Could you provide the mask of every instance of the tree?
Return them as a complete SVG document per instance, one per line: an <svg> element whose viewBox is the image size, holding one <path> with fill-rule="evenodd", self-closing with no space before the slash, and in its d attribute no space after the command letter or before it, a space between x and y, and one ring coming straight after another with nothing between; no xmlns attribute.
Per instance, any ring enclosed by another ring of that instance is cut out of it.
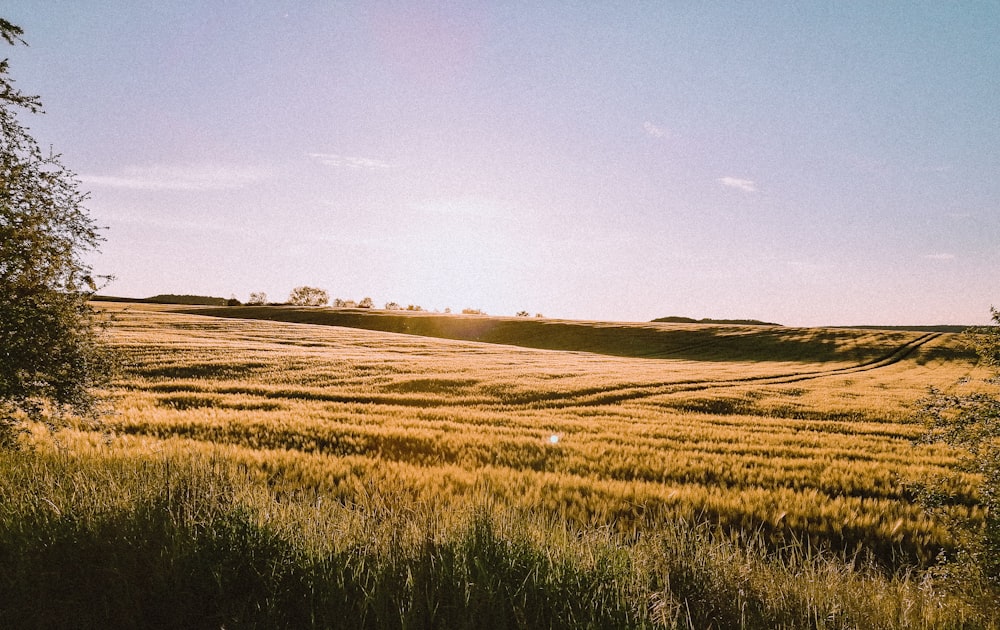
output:
<svg viewBox="0 0 1000 630"><path fill-rule="evenodd" d="M530 313L527 311L522 310L522 311L517 312L516 316L519 317L529 317Z"/></svg>
<svg viewBox="0 0 1000 630"><path fill-rule="evenodd" d="M251 292L248 299L246 303L248 305L267 305L267 294L263 292Z"/></svg>
<svg viewBox="0 0 1000 630"><path fill-rule="evenodd" d="M374 304L373 300L369 297L365 297L357 304L358 308L362 308L369 309L373 308Z"/></svg>
<svg viewBox="0 0 1000 630"><path fill-rule="evenodd" d="M293 289L289 296L288 300L289 304L300 306L321 306L326 305L329 301L328 293L322 289L306 286L300 286Z"/></svg>
<svg viewBox="0 0 1000 630"><path fill-rule="evenodd" d="M99 342L100 324L88 300L97 289L97 281L82 256L96 250L102 238L83 205L89 195L79 191L77 176L62 165L58 154L44 154L17 117L18 110L41 114L41 102L37 96L26 96L16 89L8 75L8 60L0 61L0 361L0 446L15 447L20 418L53 419L69 412L92 416L98 401L93 388L105 382L112 366L111 353ZM0 18L0 36L9 44L23 43L22 29Z"/></svg>
<svg viewBox="0 0 1000 630"><path fill-rule="evenodd" d="M932 389L921 410L927 431L919 441L925 443L945 443L961 452L960 469L977 474L980 480L979 493L981 506L984 510L984 520L981 525L968 522L954 522L954 535L959 544L964 573L974 567L993 589L1000 589L1000 399L982 391L970 394L946 394ZM992 308L992 319L995 325L970 329L965 334L970 346L976 350L982 365L994 368L993 386L1000 381L1000 311ZM945 485L932 482L917 487L918 496L923 504L933 510L946 506L951 499Z"/></svg>

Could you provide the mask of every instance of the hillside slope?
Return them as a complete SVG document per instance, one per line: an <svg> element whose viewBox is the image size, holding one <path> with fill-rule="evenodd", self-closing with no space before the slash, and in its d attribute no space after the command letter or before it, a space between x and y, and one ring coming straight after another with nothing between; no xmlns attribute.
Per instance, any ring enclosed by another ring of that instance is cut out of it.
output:
<svg viewBox="0 0 1000 630"><path fill-rule="evenodd" d="M182 312L208 316L337 326L448 339L501 344L540 349L588 352L621 357L685 359L703 361L843 362L857 364L881 361L903 352L915 353L919 361L965 357L966 352L954 343L927 343L942 335L909 331L803 328L728 325L647 323L610 323L562 320L431 314L372 310L260 306L190 309Z"/></svg>

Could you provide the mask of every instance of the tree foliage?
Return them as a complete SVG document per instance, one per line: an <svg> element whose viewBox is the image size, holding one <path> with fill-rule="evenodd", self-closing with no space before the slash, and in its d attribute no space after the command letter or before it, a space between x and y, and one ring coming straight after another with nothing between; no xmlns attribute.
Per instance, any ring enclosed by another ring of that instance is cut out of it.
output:
<svg viewBox="0 0 1000 630"><path fill-rule="evenodd" d="M290 294L287 303L298 306L323 306L329 303L329 296L326 290L308 286L300 286L293 289Z"/></svg>
<svg viewBox="0 0 1000 630"><path fill-rule="evenodd" d="M960 460L960 469L979 475L981 480L979 489L980 503L986 515L981 526L966 522L956 523L955 534L961 546L962 559L969 561L968 565L977 569L995 589L1000 589L1000 398L982 391L970 394L944 393L932 389L931 396L924 401L922 413L927 429L920 441L927 443L943 443L957 449L963 454ZM969 345L976 349L981 364L994 368L993 384L1000 382L1000 312L993 308L992 315L994 325L970 329L966 334ZM920 487L920 497L924 504L934 509L948 504L949 496L932 483Z"/></svg>
<svg viewBox="0 0 1000 630"><path fill-rule="evenodd" d="M266 305L268 300L267 299L267 294L264 292L251 292L248 299L246 303L248 305Z"/></svg>
<svg viewBox="0 0 1000 630"><path fill-rule="evenodd" d="M44 153L17 117L18 110L41 113L40 98L23 94L14 87L6 59L0 62L0 360L0 442L7 446L13 445L18 412L34 417L68 411L91 413L95 407L94 387L104 381L110 365L108 352L99 343L99 327L88 301L98 286L82 255L96 249L102 238L83 205L87 195L79 190L76 176L61 164L58 154ZM21 29L0 18L0 36L10 44L23 43Z"/></svg>

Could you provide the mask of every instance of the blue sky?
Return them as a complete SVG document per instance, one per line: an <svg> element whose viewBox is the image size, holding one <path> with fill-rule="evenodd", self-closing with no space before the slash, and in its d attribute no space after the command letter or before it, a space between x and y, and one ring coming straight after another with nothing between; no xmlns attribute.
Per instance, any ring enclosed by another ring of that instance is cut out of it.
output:
<svg viewBox="0 0 1000 630"><path fill-rule="evenodd" d="M319 285L337 297L509 314L523 309L555 317L642 321L665 315L754 318L794 325L984 323L1000 298L1000 12L997 3L704 3L406 2L113 2L12 0L1 15L24 28L29 47L7 48L12 73L22 91L41 94L47 114L24 119L43 145L53 145L91 193L90 214L109 230L95 269L118 277L107 293L140 297L162 292L245 297L256 290L280 301L297 284Z"/></svg>

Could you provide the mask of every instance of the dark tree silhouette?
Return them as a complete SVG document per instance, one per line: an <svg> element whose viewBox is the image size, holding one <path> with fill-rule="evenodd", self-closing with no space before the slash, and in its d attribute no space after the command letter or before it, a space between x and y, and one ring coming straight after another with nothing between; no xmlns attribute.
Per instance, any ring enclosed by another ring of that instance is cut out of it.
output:
<svg viewBox="0 0 1000 630"><path fill-rule="evenodd" d="M289 304L300 306L323 306L329 303L329 296L326 290L313 287L305 286L300 286L293 289L289 296L288 300Z"/></svg>
<svg viewBox="0 0 1000 630"><path fill-rule="evenodd" d="M83 205L88 195L80 191L76 175L63 166L57 154L45 154L18 119L17 112L41 113L41 102L37 96L26 96L14 87L7 60L0 61L0 446L15 447L20 420L26 416L36 419L54 419L66 412L92 414L96 408L95 386L105 381L111 367L110 354L100 342L98 321L87 301L97 289L97 282L82 254L96 249L102 238ZM0 36L9 44L23 43L22 29L0 18Z"/></svg>

